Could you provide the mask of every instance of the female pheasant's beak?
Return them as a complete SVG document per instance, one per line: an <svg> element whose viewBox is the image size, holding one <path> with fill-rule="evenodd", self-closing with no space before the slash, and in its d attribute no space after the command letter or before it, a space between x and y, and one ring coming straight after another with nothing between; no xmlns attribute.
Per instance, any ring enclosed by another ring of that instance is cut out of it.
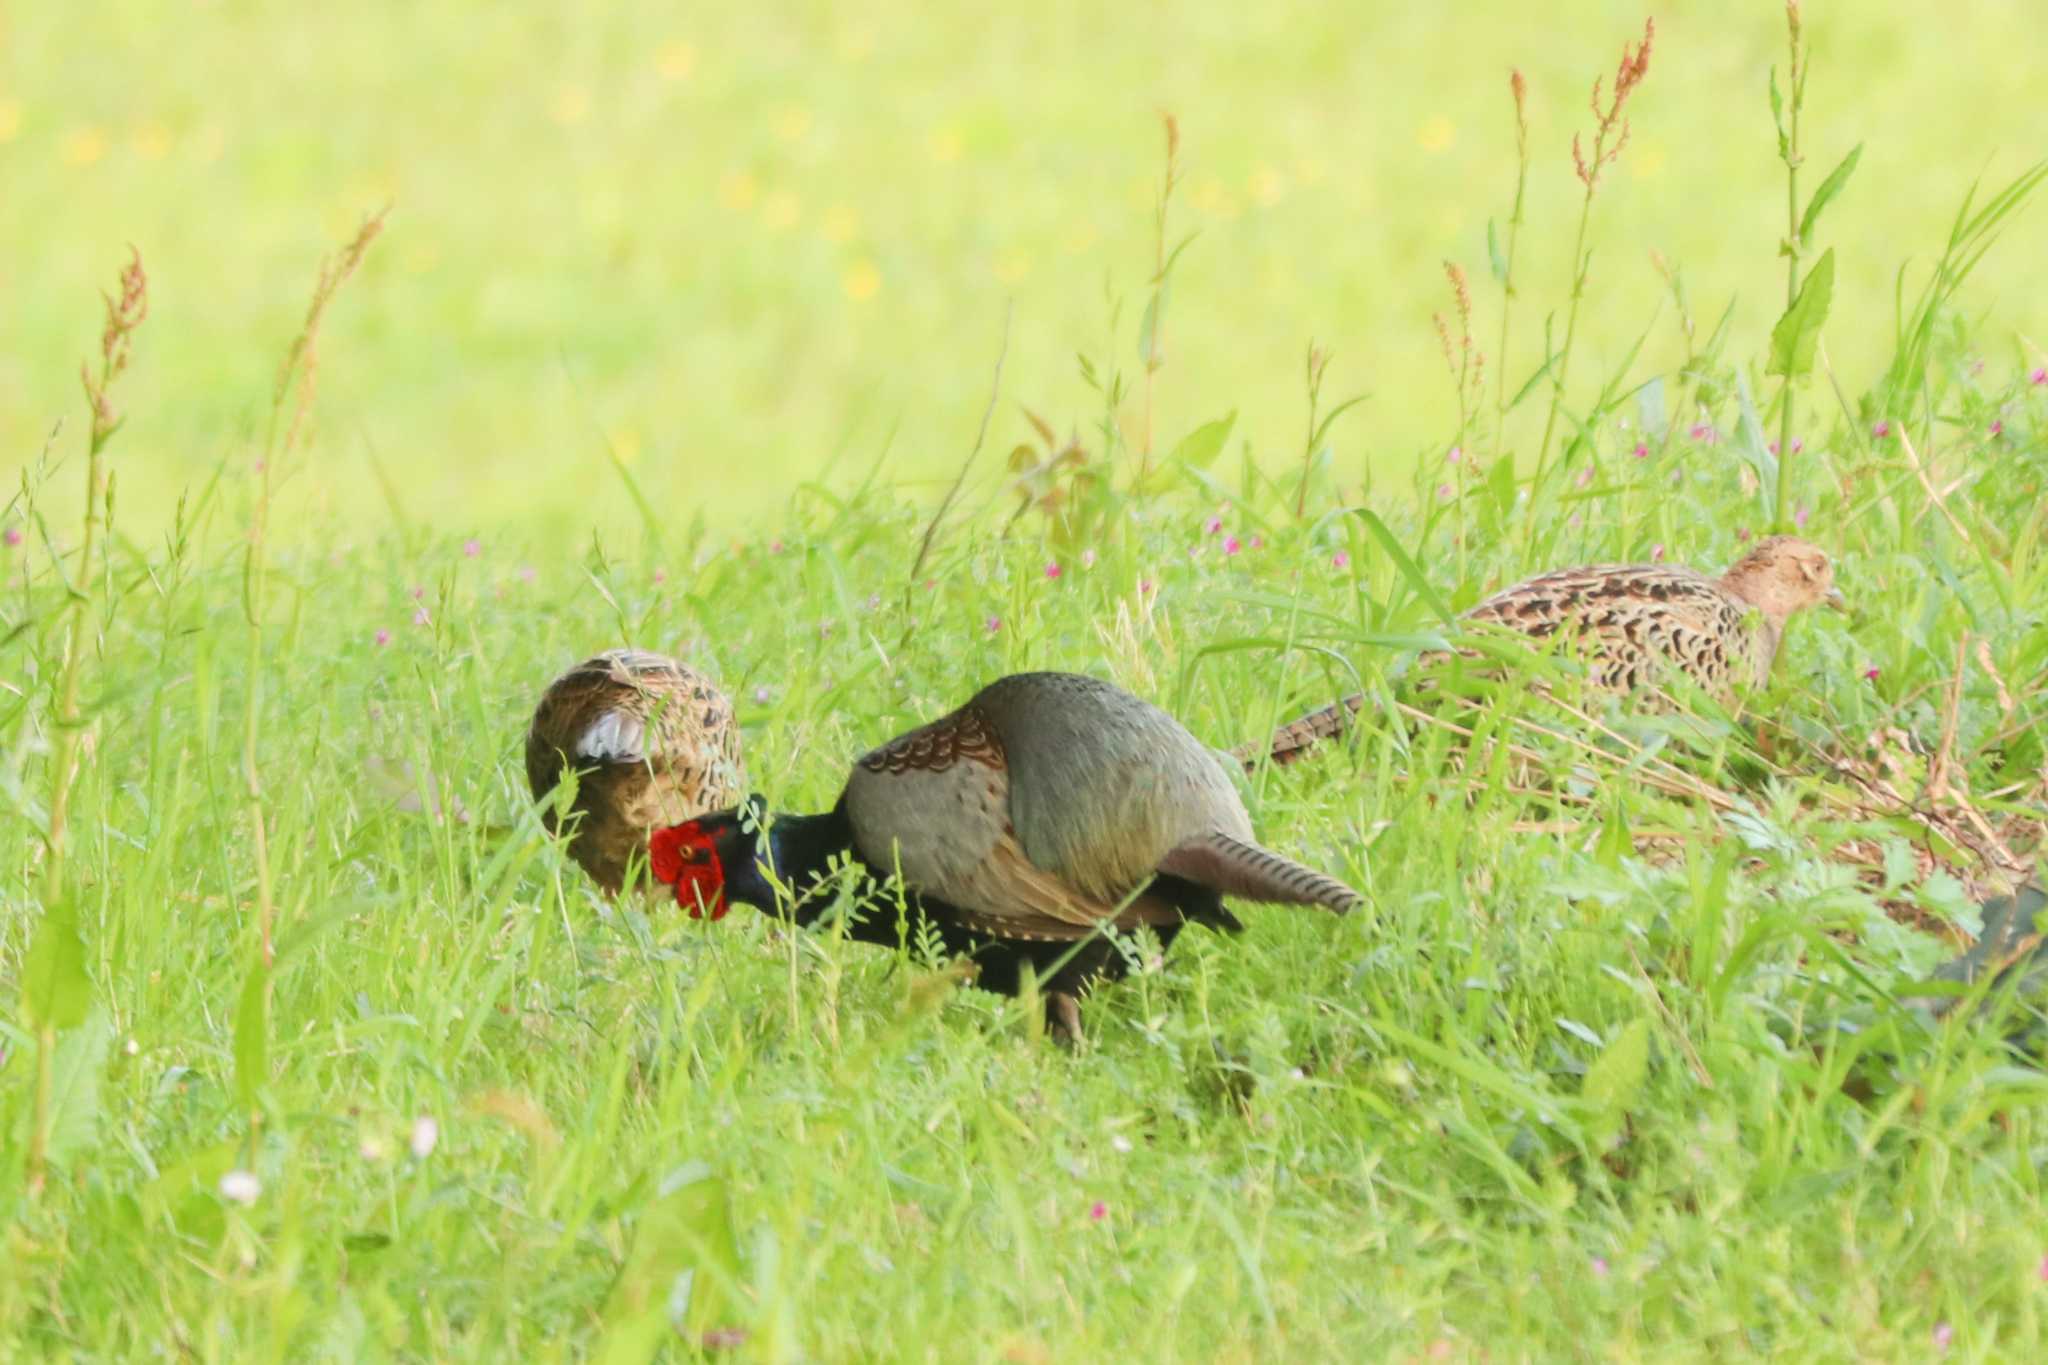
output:
<svg viewBox="0 0 2048 1365"><path fill-rule="evenodd" d="M1838 587L1830 587L1823 599L1823 604L1833 610L1846 613L1850 610L1847 599Z"/></svg>
<svg viewBox="0 0 2048 1365"><path fill-rule="evenodd" d="M714 840L702 830L699 821L693 821L654 831L649 842L649 867L656 880L675 887L675 898L693 918L722 919L728 911L724 871Z"/></svg>

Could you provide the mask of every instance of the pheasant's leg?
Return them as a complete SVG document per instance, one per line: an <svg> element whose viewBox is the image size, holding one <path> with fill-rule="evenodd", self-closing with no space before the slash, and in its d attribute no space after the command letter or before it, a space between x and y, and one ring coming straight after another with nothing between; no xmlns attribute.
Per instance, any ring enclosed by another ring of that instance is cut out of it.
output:
<svg viewBox="0 0 2048 1365"><path fill-rule="evenodd" d="M1065 991L1052 990L1044 996L1048 1032L1056 1042L1072 1048L1084 1040L1077 997Z"/></svg>

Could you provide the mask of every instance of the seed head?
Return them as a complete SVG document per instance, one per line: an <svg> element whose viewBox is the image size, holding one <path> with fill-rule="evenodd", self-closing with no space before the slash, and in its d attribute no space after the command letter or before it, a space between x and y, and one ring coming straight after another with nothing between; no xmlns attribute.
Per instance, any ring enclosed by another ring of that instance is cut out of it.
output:
<svg viewBox="0 0 2048 1365"><path fill-rule="evenodd" d="M102 337L104 379L109 380L123 371L129 359L131 335L148 314L147 277L137 250L131 246L131 261L120 276L120 295L106 297L106 319Z"/></svg>
<svg viewBox="0 0 2048 1365"><path fill-rule="evenodd" d="M1628 140L1630 127L1624 111L1631 96L1647 74L1654 38L1654 19L1646 19L1644 36L1640 44L1632 48L1625 44L1615 75L1611 95L1603 106L1603 80L1595 79L1589 104L1595 119L1590 157L1583 151L1579 134L1575 133L1572 147L1575 172L1590 194L1597 184L1601 171L1616 161Z"/></svg>
<svg viewBox="0 0 2048 1365"><path fill-rule="evenodd" d="M1447 260L1442 263L1447 277L1452 287L1458 311L1462 319L1469 321L1472 311L1472 300L1466 274L1460 265L1453 261Z"/></svg>

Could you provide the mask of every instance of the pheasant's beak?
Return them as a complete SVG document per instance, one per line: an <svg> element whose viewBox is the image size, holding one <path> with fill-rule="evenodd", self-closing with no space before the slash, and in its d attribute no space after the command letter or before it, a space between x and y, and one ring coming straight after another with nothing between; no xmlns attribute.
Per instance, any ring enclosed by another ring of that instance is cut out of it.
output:
<svg viewBox="0 0 2048 1365"><path fill-rule="evenodd" d="M1838 587L1830 587L1823 600L1824 605L1835 611L1847 613L1850 609L1847 599Z"/></svg>

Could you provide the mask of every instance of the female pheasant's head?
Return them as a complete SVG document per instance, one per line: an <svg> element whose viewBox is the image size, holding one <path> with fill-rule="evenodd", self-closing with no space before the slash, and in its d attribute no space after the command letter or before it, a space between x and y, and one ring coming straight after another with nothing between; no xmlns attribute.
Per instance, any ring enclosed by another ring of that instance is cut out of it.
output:
<svg viewBox="0 0 2048 1365"><path fill-rule="evenodd" d="M1833 567L1826 552L1811 543L1789 536L1771 536L1759 541L1752 551L1728 570L1723 580L1729 590L1756 606L1766 617L1781 623L1795 612L1820 604L1845 610L1845 599L1834 583Z"/></svg>
<svg viewBox="0 0 2048 1365"><path fill-rule="evenodd" d="M675 898L693 918L721 919L729 911L729 891L741 891L752 880L759 880L753 864L764 806L757 796L740 809L708 815L654 831L649 841L649 867L656 880L675 887Z"/></svg>

